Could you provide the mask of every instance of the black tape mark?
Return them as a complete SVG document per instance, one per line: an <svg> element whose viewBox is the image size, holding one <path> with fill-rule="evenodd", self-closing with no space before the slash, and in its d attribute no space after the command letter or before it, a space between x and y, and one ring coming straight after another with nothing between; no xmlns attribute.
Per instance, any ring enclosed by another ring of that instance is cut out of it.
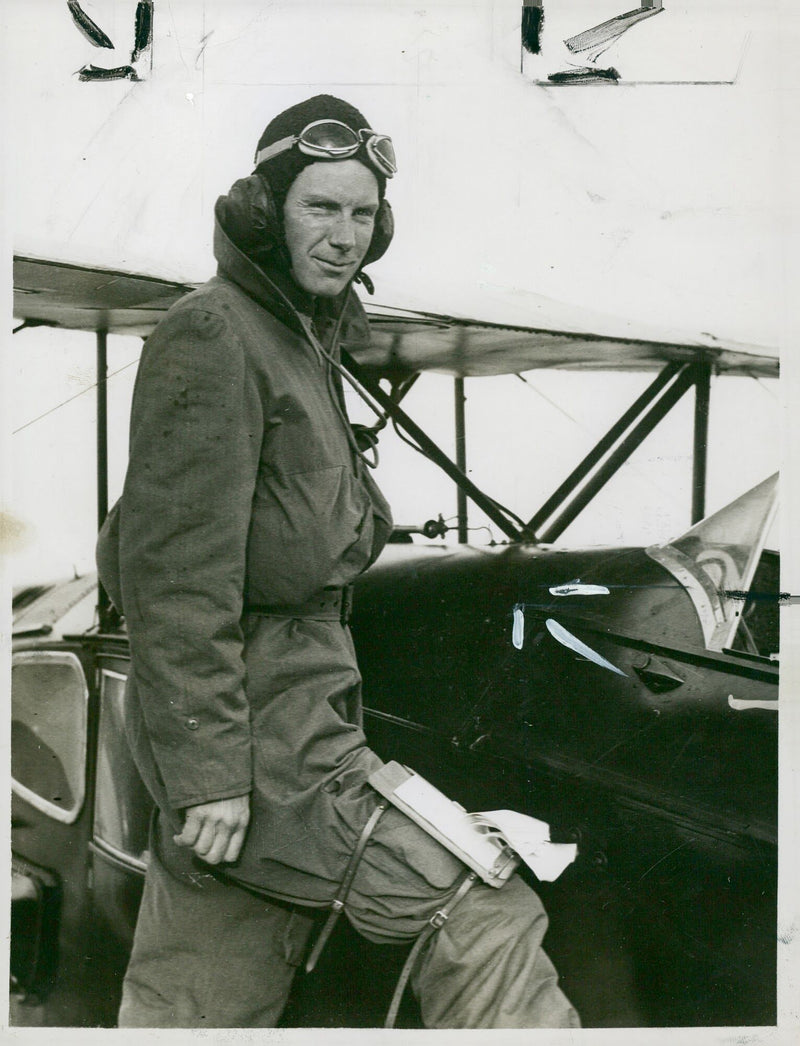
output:
<svg viewBox="0 0 800 1046"><path fill-rule="evenodd" d="M615 68L599 69L584 67L579 69L557 72L548 75L548 80L554 83L569 84L600 82L616 83L620 78L620 74Z"/></svg>
<svg viewBox="0 0 800 1046"><path fill-rule="evenodd" d="M153 0L139 0L136 11L135 22L135 41L134 48L131 54L131 62L136 62L152 44L153 30L153 21L154 5Z"/></svg>
<svg viewBox="0 0 800 1046"><path fill-rule="evenodd" d="M521 31L522 47L531 54L539 54L541 50L541 37L544 21L543 0L523 0Z"/></svg>
<svg viewBox="0 0 800 1046"><path fill-rule="evenodd" d="M758 602L776 602L780 604L790 604L800 602L800 597L787 592L776 593L751 591L733 590L725 590L724 595L728 598L739 601Z"/></svg>
<svg viewBox="0 0 800 1046"><path fill-rule="evenodd" d="M643 0L640 8L622 14L564 40L565 45L572 53L588 51L593 52L592 60L596 59L597 55L606 49L633 26L663 11L662 0Z"/></svg>
<svg viewBox="0 0 800 1046"><path fill-rule="evenodd" d="M130 59L131 64L137 61L152 47L153 34L154 0L138 0L135 17L134 44ZM103 31L82 9L78 0L67 0L69 10L76 26L81 32L94 46L114 49L114 44ZM78 79L84 82L110 81L126 79L140 83L141 78L132 64L110 68L104 68L89 64L83 66L78 72Z"/></svg>
<svg viewBox="0 0 800 1046"><path fill-rule="evenodd" d="M75 24L80 31L93 46L113 49L114 45L110 39L104 32L82 9L77 0L68 0L68 8Z"/></svg>
<svg viewBox="0 0 800 1046"><path fill-rule="evenodd" d="M92 65L88 65L81 68L78 72L78 78L82 81L108 81L124 79L129 79L139 83L141 79L134 68L130 65L121 66L109 69L98 67Z"/></svg>

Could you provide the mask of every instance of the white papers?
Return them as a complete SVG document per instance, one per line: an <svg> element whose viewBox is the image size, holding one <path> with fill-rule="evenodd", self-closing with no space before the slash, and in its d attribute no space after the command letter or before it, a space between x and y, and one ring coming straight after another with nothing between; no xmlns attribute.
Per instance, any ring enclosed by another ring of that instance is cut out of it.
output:
<svg viewBox="0 0 800 1046"><path fill-rule="evenodd" d="M421 776L414 774L396 787L393 794L403 807L420 814L464 854L468 854L472 860L486 869L498 869L498 857L511 850L532 869L541 881L554 881L577 856L576 844L557 844L550 842L550 831L547 823L527 815L507 810L470 813L436 789Z"/></svg>
<svg viewBox="0 0 800 1046"><path fill-rule="evenodd" d="M470 858L470 867L478 867L493 879L498 877L497 873L509 863L501 858L508 852L502 841L494 835L476 830L472 817L457 803L451 800L419 775L414 774L394 789L392 799L411 815L415 813L440 833L440 842L444 836L448 843L454 845L462 859ZM417 821L424 827L423 821Z"/></svg>
<svg viewBox="0 0 800 1046"><path fill-rule="evenodd" d="M532 817L508 810L496 810L469 815L474 824L490 835L499 836L534 872L540 881L554 881L577 856L577 844L558 844L550 842L549 824Z"/></svg>
<svg viewBox="0 0 800 1046"><path fill-rule="evenodd" d="M419 775L392 760L370 775L369 781L372 786L481 876L486 884L499 888L512 875L520 860L524 861L541 881L554 881L577 856L576 844L556 844L551 842L549 824L533 817L509 810L470 813Z"/></svg>

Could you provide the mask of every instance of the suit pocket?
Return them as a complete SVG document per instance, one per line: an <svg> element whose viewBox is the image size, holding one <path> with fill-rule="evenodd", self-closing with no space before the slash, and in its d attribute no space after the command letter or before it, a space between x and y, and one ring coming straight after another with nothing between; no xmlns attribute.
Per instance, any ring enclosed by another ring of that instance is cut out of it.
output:
<svg viewBox="0 0 800 1046"><path fill-rule="evenodd" d="M256 493L250 541L248 568L249 598L255 602L296 604L305 600L322 587L348 583L366 567L371 555L373 531L371 504L368 496L346 465L334 466L270 477L269 485L261 485Z"/></svg>

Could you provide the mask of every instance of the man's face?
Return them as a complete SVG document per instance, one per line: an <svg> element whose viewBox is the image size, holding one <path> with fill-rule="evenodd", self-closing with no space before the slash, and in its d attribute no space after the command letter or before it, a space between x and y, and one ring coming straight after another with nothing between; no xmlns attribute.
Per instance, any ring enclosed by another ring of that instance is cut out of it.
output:
<svg viewBox="0 0 800 1046"><path fill-rule="evenodd" d="M342 161L313 163L302 170L290 187L284 205L284 225L286 242L291 260L292 275L301 288L314 295L333 298L342 291L358 270L371 241L379 200L377 178L355 158Z"/></svg>

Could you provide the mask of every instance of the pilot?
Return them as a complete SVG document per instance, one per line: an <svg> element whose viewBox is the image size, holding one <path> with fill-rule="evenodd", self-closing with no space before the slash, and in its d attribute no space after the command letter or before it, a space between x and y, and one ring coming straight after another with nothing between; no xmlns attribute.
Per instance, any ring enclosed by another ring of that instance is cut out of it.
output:
<svg viewBox="0 0 800 1046"><path fill-rule="evenodd" d="M129 464L123 494L104 527L97 552L102 580L127 621L131 651L125 725L137 765L156 802L144 890L118 1020L125 1027L267 1027L277 1025L297 966L309 950L314 907L343 909L355 928L372 942L421 942L411 979L427 1028L577 1027L578 1019L541 944L548 920L537 896L517 875L499 890L467 878L464 864L373 790L366 778L383 765L363 735L359 671L347 625L350 585L376 558L390 535L392 517L345 412L339 347L357 348L370 334L353 284L388 247L394 229L385 186L396 170L392 143L349 104L323 94L289 108L271 121L258 143L255 170L216 202L216 277L175 304L145 343L132 406Z"/></svg>

